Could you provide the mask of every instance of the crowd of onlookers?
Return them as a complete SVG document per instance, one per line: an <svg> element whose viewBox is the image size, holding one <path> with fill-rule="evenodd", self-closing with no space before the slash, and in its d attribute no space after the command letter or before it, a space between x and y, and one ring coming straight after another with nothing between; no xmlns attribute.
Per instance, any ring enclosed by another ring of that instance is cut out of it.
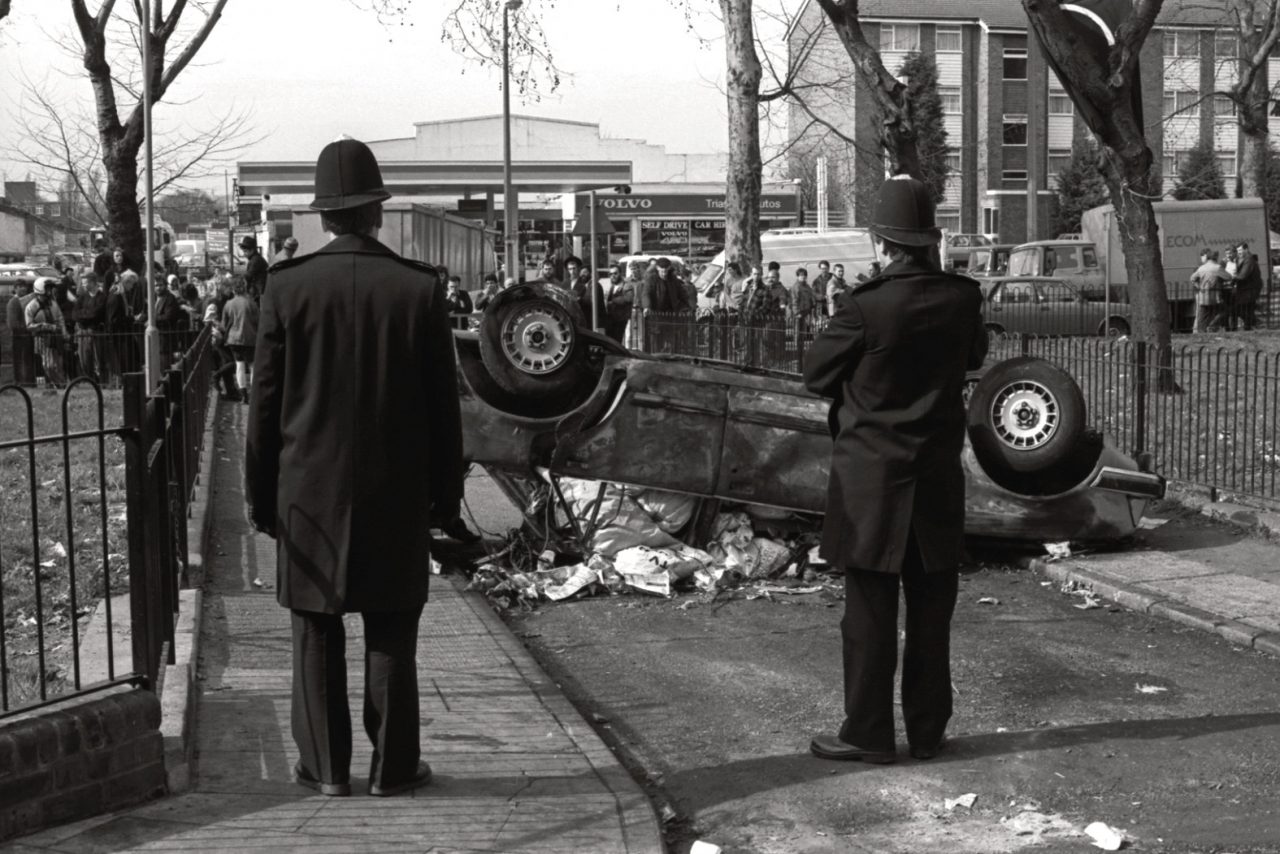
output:
<svg viewBox="0 0 1280 854"><path fill-rule="evenodd" d="M1263 275L1256 255L1249 251L1248 242L1242 242L1225 250L1225 257L1217 250L1206 248L1200 252L1201 264L1191 276L1190 281L1195 291L1196 309L1193 329L1194 333L1241 329L1252 330L1257 326L1257 303L1263 288Z"/></svg>
<svg viewBox="0 0 1280 854"><path fill-rule="evenodd" d="M50 263L58 275L19 280L5 305L4 320L10 339L8 358L12 365L12 381L18 385L62 387L75 378L86 377L102 385L117 385L124 374L143 370L147 311L145 281L122 249L100 250L91 264L73 265L56 258ZM257 305L265 275L251 285L249 277L216 274L204 280L188 279L156 267L154 321L165 366L192 344L202 327L212 327L212 341L224 397L242 399L250 381L253 342L256 335Z"/></svg>

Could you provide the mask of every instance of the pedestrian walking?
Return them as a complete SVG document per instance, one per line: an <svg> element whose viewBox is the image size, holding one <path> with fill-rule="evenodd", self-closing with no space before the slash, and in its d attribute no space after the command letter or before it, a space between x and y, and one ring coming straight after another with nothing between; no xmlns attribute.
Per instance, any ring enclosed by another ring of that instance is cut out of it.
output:
<svg viewBox="0 0 1280 854"><path fill-rule="evenodd" d="M237 279L232 286L233 297L223 308L222 324L226 332L226 343L236 362L236 381L243 394L243 400L249 403L260 314L259 305L249 295L247 282L243 279Z"/></svg>
<svg viewBox="0 0 1280 854"><path fill-rule="evenodd" d="M317 161L314 202L331 242L314 252L276 265L264 298L248 432L246 479L251 521L277 541L278 603L292 611L293 643L292 730L301 757L293 770L298 784L335 796L349 795L352 733L347 691L343 613L361 613L366 651L363 723L374 748L368 778L371 795L392 795L430 782L431 767L420 758L416 649L418 624L430 582L430 517L457 518L463 493L462 439L455 359L444 286L430 266L402 258L376 240L387 193L374 155L365 144L345 137L324 147Z"/></svg>
<svg viewBox="0 0 1280 854"><path fill-rule="evenodd" d="M806 354L803 376L808 389L833 400L829 420L834 441L821 550L826 561L845 569L846 598L842 632L845 719L837 734L814 737L810 749L819 758L886 763L896 761L893 692L898 653L898 605L900 584L906 598L906 633L902 677L902 710L912 757L931 759L940 748L952 710L949 652L950 623L957 596L959 563L963 545L964 477L961 460L966 425L962 390L967 368L980 367L987 348L978 286L972 279L944 273L928 250L940 240L931 193L923 182L902 175L884 182L877 196L871 228L881 254L891 259L880 278L851 292Z"/></svg>
<svg viewBox="0 0 1280 854"><path fill-rule="evenodd" d="M212 354L215 363L213 373L215 380L223 386L220 399L239 401L243 399L242 390L237 386L235 377L236 365L235 357L226 346L226 333L221 321L223 309L233 296L230 286L222 282L215 293L207 302L203 319L205 326L209 327Z"/></svg>

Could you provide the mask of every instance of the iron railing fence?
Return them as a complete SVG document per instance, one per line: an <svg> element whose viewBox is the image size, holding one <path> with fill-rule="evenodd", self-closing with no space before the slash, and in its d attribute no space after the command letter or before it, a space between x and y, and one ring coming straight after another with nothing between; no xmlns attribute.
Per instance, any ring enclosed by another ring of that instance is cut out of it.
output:
<svg viewBox="0 0 1280 854"><path fill-rule="evenodd" d="M1091 426L1111 437L1121 449L1134 454L1151 453L1157 471L1170 479L1224 493L1276 500L1280 494L1280 354L1234 348L1182 344L1161 348L1124 337L1078 336L992 335L989 362L1021 355L1035 355L1060 365L1075 378L1085 396ZM739 365L800 373L807 348L826 322L823 318L788 319L780 315L745 321L725 313L698 318L690 314L635 314L628 332L633 349L722 360Z"/></svg>
<svg viewBox="0 0 1280 854"><path fill-rule="evenodd" d="M0 389L0 480L0 576L0 717L123 683L154 686L163 664L174 661L173 638L179 591L188 573L186 522L197 479L212 382L213 346L207 329L171 364L149 396L142 373L124 372L121 391L106 391L90 377L77 377L60 393L61 430L38 436L38 402L48 398L13 383ZM112 611L111 597L128 589L132 664L117 668L114 642L119 614ZM86 650L81 621L95 605L104 624L94 634L105 641L105 649ZM105 423L108 397L122 400L123 423L108 428ZM51 533L43 522L51 511L62 516L61 530ZM74 429L71 411L94 424L90 429ZM61 449L61 459L42 453L42 449ZM20 404L16 417L8 403L15 398ZM81 678L89 670L103 678Z"/></svg>
<svg viewBox="0 0 1280 854"><path fill-rule="evenodd" d="M28 387L49 386L63 389L73 378L88 377L104 387L119 388L124 374L142 370L146 334L140 329L128 332L78 331L70 333L34 333L23 330L11 333L2 348L7 382ZM160 330L160 350L164 364L175 360L191 347L202 330L196 329Z"/></svg>

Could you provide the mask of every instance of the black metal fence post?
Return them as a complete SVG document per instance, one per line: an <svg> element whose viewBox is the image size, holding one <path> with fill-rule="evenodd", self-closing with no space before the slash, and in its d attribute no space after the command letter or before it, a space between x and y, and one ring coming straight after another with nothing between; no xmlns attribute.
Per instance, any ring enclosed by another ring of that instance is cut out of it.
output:
<svg viewBox="0 0 1280 854"><path fill-rule="evenodd" d="M1134 388L1134 455L1143 453L1146 449L1147 395L1148 382L1147 361L1147 345L1145 341L1138 340L1135 345Z"/></svg>
<svg viewBox="0 0 1280 854"><path fill-rule="evenodd" d="M146 460L151 441L146 409L145 376L136 372L122 375L124 425L127 430L123 437L126 456L126 514L130 580L129 588L131 622L132 670L147 677L149 685L154 686L156 671L151 651L153 643L148 596L151 586L148 581L147 514L147 493Z"/></svg>

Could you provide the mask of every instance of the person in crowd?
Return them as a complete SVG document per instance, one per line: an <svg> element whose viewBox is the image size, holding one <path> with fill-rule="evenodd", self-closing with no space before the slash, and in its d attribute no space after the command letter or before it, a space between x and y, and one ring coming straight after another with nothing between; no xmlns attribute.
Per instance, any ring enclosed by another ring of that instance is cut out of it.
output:
<svg viewBox="0 0 1280 854"><path fill-rule="evenodd" d="M606 318L606 308L603 288L599 282L592 282L590 270L584 269L581 260L571 256L565 263L566 277L566 286L576 299L586 324L594 328L597 321L602 327ZM595 308L598 304L600 317L595 317Z"/></svg>
<svg viewBox="0 0 1280 854"><path fill-rule="evenodd" d="M1205 247L1200 254L1201 265L1189 277L1195 296L1196 311L1193 326L1193 333L1199 333L1220 330L1224 321L1222 293L1224 286L1228 279L1219 262L1218 252Z"/></svg>
<svg viewBox="0 0 1280 854"><path fill-rule="evenodd" d="M122 248L116 247L111 254L111 263L107 268L106 272L102 274L102 287L110 293L113 289L119 285L121 277L127 272L133 271Z"/></svg>
<svg viewBox="0 0 1280 854"><path fill-rule="evenodd" d="M54 295L57 279L50 277L38 277L33 284L34 299L27 304L25 311L26 330L34 337L36 353L40 360L46 380L51 386L62 387L67 383L64 370L65 332L65 321Z"/></svg>
<svg viewBox="0 0 1280 854"><path fill-rule="evenodd" d="M844 569L846 594L842 633L845 720L836 735L819 735L811 740L810 752L823 759L889 763L895 761L894 686L897 666L899 589L905 593L906 609L901 704L911 756L931 760L942 747L953 699L949 661L950 623L957 597L959 564L963 550L965 408L962 395L966 370L981 366L988 344L981 311L981 292L973 280L943 273L929 249L940 241L931 194L924 182L903 175L884 182L877 196L870 228L882 255L892 260L881 278L850 293L807 351L802 371L807 389L833 401L829 421L834 441L820 554L829 562Z"/></svg>
<svg viewBox="0 0 1280 854"><path fill-rule="evenodd" d="M483 279L481 291L475 300L474 307L474 311L481 311L485 310L494 297L500 292L498 276L494 273L486 273Z"/></svg>
<svg viewBox="0 0 1280 854"><path fill-rule="evenodd" d="M164 284L157 289L155 311L155 325L161 335L161 348L163 353L171 353L177 349L175 335L186 326L186 316L182 309L179 297L176 291L178 280L176 275L170 274Z"/></svg>
<svg viewBox="0 0 1280 854"><path fill-rule="evenodd" d="M284 239L281 250L273 257L273 264L293 258L296 253L299 246L299 242L296 237L290 236Z"/></svg>
<svg viewBox="0 0 1280 854"><path fill-rule="evenodd" d="M95 244L95 253L92 263L93 270L98 277L103 290L110 289L105 278L114 265L114 257L113 252L109 251L106 240L100 237Z"/></svg>
<svg viewBox="0 0 1280 854"><path fill-rule="evenodd" d="M6 305L6 324L11 334L11 344L13 360L13 382L19 385L33 385L36 379L36 356L34 339L27 327L25 318L26 308L35 298L31 282L24 278L17 281L14 293Z"/></svg>
<svg viewBox="0 0 1280 854"><path fill-rule="evenodd" d="M223 308L222 324L226 332L226 344L236 362L236 383L243 393L244 402L249 402L252 387L255 352L260 314L259 304L250 297L246 280L238 277L232 287L233 297Z"/></svg>
<svg viewBox="0 0 1280 854"><path fill-rule="evenodd" d="M827 286L827 310L829 316L834 316L837 310L839 300L852 288L852 284L845 278L845 270L843 264L836 263L832 269L832 277Z"/></svg>
<svg viewBox="0 0 1280 854"><path fill-rule="evenodd" d="M199 329L203 321L204 307L204 301L201 296L199 288L193 283L188 282L181 287L179 296L183 310L188 316L189 328L194 331Z"/></svg>
<svg viewBox="0 0 1280 854"><path fill-rule="evenodd" d="M81 273L81 289L77 297L74 315L80 372L102 385L109 379L106 361L103 334L106 328L107 293L101 289L97 274L90 268Z"/></svg>
<svg viewBox="0 0 1280 854"><path fill-rule="evenodd" d="M641 306L645 313L656 312L678 312L688 310L687 293L683 282L675 272L671 260L665 257L660 257L656 260L655 275L646 284L641 296Z"/></svg>
<svg viewBox="0 0 1280 854"><path fill-rule="evenodd" d="M265 297L247 439L246 493L253 525L278 541L278 602L291 611L294 665L291 726L300 757L294 769L296 783L331 796L349 796L352 735L346 680L344 613L362 614L365 656L364 726L373 748L367 779L371 796L391 796L429 783L433 771L421 757L416 655L419 620L429 592L431 539L427 518L457 519L462 502L465 471L456 365L444 285L432 267L400 257L376 239L387 193L374 155L364 143L346 137L326 146L318 158L313 206L331 240L316 252L276 265Z"/></svg>
<svg viewBox="0 0 1280 854"><path fill-rule="evenodd" d="M245 257L246 266L244 278L248 296L255 302L260 301L261 297L267 286L267 277L269 266L266 260L262 255L255 237L251 235L246 235L241 240L239 245Z"/></svg>
<svg viewBox="0 0 1280 854"><path fill-rule="evenodd" d="M738 302L738 309L744 321L752 321L769 312L768 298L769 288L765 281L762 267L758 264L753 264L744 283L742 294Z"/></svg>
<svg viewBox="0 0 1280 854"><path fill-rule="evenodd" d="M469 316L473 310L473 304L470 294L461 287L461 277L456 275L448 276L446 295L446 301L451 315L451 323L454 328L465 330L469 327Z"/></svg>
<svg viewBox="0 0 1280 854"><path fill-rule="evenodd" d="M731 261L726 264L720 291L716 298L716 308L727 315L736 316L740 310L745 291L750 279L742 274L740 264L736 261Z"/></svg>
<svg viewBox="0 0 1280 854"><path fill-rule="evenodd" d="M543 260L540 265L539 274L537 278L533 280L533 283L547 284L561 287L561 279L555 274L555 262L549 258Z"/></svg>
<svg viewBox="0 0 1280 854"><path fill-rule="evenodd" d="M627 326L631 317L635 301L635 289L633 281L624 277L621 267L618 263L610 264L608 286L605 292L605 334L619 343L624 343Z"/></svg>
<svg viewBox="0 0 1280 854"><path fill-rule="evenodd" d="M234 356L226 346L226 332L221 320L225 305L232 299L233 295L230 284L223 282L213 296L207 300L202 321L210 330L212 350L215 365L213 372L216 384L221 384L220 399L226 401L242 401L243 393L236 383L236 361Z"/></svg>
<svg viewBox="0 0 1280 854"><path fill-rule="evenodd" d="M107 347L108 364L114 377L140 370L142 366L142 324L146 321L145 299L137 273L131 270L124 270L108 293L106 319L108 336Z"/></svg>
<svg viewBox="0 0 1280 854"><path fill-rule="evenodd" d="M784 306L788 320L811 320L815 318L818 308L822 304L816 292L808 283L808 273L806 268L800 267L795 270L795 277L792 287L786 290Z"/></svg>
<svg viewBox="0 0 1280 854"><path fill-rule="evenodd" d="M818 300L819 305L823 314L827 314L828 298L828 286L833 276L830 270L830 263L826 260L820 260L818 264L818 273L811 284L813 290Z"/></svg>
<svg viewBox="0 0 1280 854"><path fill-rule="evenodd" d="M1257 256L1249 250L1249 243L1241 241L1236 248L1238 263L1232 280L1233 288L1231 311L1232 328L1242 328L1246 331L1253 331L1257 326L1256 307L1263 286L1263 279Z"/></svg>

